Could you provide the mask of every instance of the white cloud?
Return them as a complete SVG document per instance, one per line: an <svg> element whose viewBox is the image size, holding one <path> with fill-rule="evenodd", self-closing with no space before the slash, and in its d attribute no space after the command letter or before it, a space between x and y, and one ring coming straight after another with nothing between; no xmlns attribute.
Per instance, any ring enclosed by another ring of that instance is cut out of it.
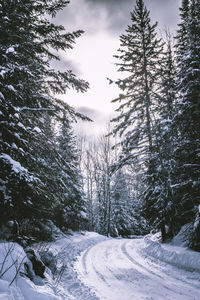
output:
<svg viewBox="0 0 200 300"><path fill-rule="evenodd" d="M85 36L81 37L77 42L75 49L68 54L68 59L72 60L79 66L79 70L82 77L90 83L90 89L87 93L83 94L78 94L73 91L68 91L68 93L61 98L65 99L71 106L81 106L85 105L94 109L98 109L106 114L112 113L115 108L114 105L109 102L117 96L119 91L117 87L113 85L109 85L109 83L106 77L115 78L117 77L116 67L114 64L115 60L112 55L116 54L119 43L118 39L114 38L107 34L102 32L95 35Z"/></svg>
<svg viewBox="0 0 200 300"><path fill-rule="evenodd" d="M122 34L130 23L130 13L133 9L135 2L134 0L71 0L70 4L61 12L57 15L56 23L64 25L68 31L81 29L86 32L77 41L73 50L65 52L67 54L62 54L63 58L61 68L66 67L73 70L77 75L90 83L90 90L84 94L78 94L73 91L67 91L69 92L61 97L73 107L78 107L85 106L98 111L105 116L105 121L101 120L103 126L105 126L109 115L113 113L117 106L109 102L118 96L119 92L118 88L113 85L109 85L106 77L116 79L121 74L117 74L117 68L114 64L115 60L112 56L116 54L119 47L119 35ZM159 20L159 28L163 29L165 25L172 29L175 29L178 17L178 6L181 0L145 0L146 4L151 11L152 21ZM97 120L93 125L89 125L88 130L94 126L101 127L100 123Z"/></svg>

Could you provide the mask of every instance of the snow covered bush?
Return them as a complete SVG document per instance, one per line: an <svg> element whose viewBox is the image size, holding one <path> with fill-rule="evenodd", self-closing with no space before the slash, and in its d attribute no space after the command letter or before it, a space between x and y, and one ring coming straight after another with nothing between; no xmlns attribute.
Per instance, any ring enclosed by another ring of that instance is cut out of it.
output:
<svg viewBox="0 0 200 300"><path fill-rule="evenodd" d="M56 275L57 267L57 260L56 255L54 255L52 251L51 252L48 248L44 248L43 250L39 252L41 260L44 264L44 265L50 269L54 277L55 273Z"/></svg>
<svg viewBox="0 0 200 300"><path fill-rule="evenodd" d="M53 240L53 228L55 227L51 221L43 219L37 220L38 219L34 219L28 220L30 219L25 219L21 221L20 228L20 235L26 237L32 237L34 241L49 241Z"/></svg>

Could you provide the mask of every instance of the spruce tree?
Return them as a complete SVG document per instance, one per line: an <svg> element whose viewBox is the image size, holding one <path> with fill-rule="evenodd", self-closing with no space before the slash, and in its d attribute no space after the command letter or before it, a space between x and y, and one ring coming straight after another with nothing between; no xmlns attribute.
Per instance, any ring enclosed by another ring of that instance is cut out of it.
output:
<svg viewBox="0 0 200 300"><path fill-rule="evenodd" d="M81 176L79 163L78 158L78 152L74 135L69 121L69 117L67 118L66 114L64 114L58 138L58 152L60 164L59 165L59 171L58 176L64 188L61 198L57 206L58 215L56 216L58 225L77 230L86 222L86 206L84 193L81 184L82 179Z"/></svg>
<svg viewBox="0 0 200 300"><path fill-rule="evenodd" d="M119 72L125 73L125 78L119 79L116 83L123 92L117 99L113 100L113 102L117 101L122 102L118 109L121 114L111 121L118 122L113 131L115 133L119 133L123 138L122 144L123 154L120 163L122 165L129 162L133 162L135 158L142 158L149 159L151 155L153 144L152 138L153 116L157 103L157 85L159 80L160 64L159 57L163 50L162 44L160 40L156 38L156 30L157 22L151 26L150 13L144 5L143 0L137 0L136 6L131 14L132 23L120 38L121 46L119 50L120 55L116 56L121 62L117 64L119 67Z"/></svg>
<svg viewBox="0 0 200 300"><path fill-rule="evenodd" d="M112 236L127 236L131 234L131 230L133 223L131 212L131 209L129 193L127 184L124 172L120 168L115 175L115 176L111 191L111 229L110 231Z"/></svg>
<svg viewBox="0 0 200 300"><path fill-rule="evenodd" d="M199 177L200 175L199 163L200 135L200 54L200 32L199 28L200 24L200 16L199 12L200 6L199 1L191 0L189 3L189 8L186 13L181 15L183 24L180 28L177 37L177 47L178 77L178 86L177 113L174 119L173 125L177 130L178 137L174 155L176 160L176 165L174 177L174 191L178 208L178 213L177 224L180 226L190 221L194 218L195 208L199 205L200 201L199 195L200 189ZM182 11L184 7L185 2L184 0ZM185 40L184 47L182 41Z"/></svg>
<svg viewBox="0 0 200 300"><path fill-rule="evenodd" d="M20 220L26 217L36 216L41 217L46 209L47 213L52 207L53 198L49 199L47 191L51 185L52 178L48 181L42 169L42 165L48 162L50 158L45 162L46 153L42 158L38 155L48 149L50 141L45 133L47 128L45 122L47 112L52 119L59 118L60 113L64 107L72 116L76 115L73 109L67 105L63 106L54 96L55 93L64 93L71 87L82 92L86 90L89 84L80 80L69 70L62 72L53 70L50 64L52 59L60 60L56 51L72 48L76 38L81 35L82 31L67 33L63 26L55 25L46 16L55 17L56 13L67 4L67 0L46 1L14 0L7 1L0 1L0 67L1 135L0 175L1 179L0 198L1 198L0 207L2 214L2 222L14 218ZM48 153L53 154L53 150Z"/></svg>
<svg viewBox="0 0 200 300"><path fill-rule="evenodd" d="M119 50L120 55L116 56L121 62L116 64L119 66L119 72L125 73L125 78L117 80L116 83L123 92L117 99L113 100L113 102L117 101L122 102L118 110L122 113L112 121L118 122L118 125L114 128L114 133L118 132L120 135L125 134L123 142L125 152L128 151L128 156L123 158L124 160L128 159L132 149L139 150L141 154L148 153L147 157L152 150L152 127L153 117L152 117L157 101L156 97L157 91L157 84L160 72L160 65L159 56L163 49L161 41L156 38L156 32L157 22L151 26L150 13L144 5L143 0L137 0L135 8L131 14L131 19L132 23L120 38L121 46Z"/></svg>
<svg viewBox="0 0 200 300"><path fill-rule="evenodd" d="M163 43L157 37L156 31L157 23L151 24L150 13L145 6L143 0L137 0L136 5L131 15L131 19L132 23L120 38L121 46L119 50L120 55L116 56L121 62L117 64L120 72L124 73L124 77L116 82L123 93L116 99L112 102L118 101L122 103L117 110L121 113L113 121L118 123L113 130L114 134L119 133L122 137L122 153L120 161L116 167L120 167L126 164L134 164L139 165L145 163L145 174L146 188L147 192L142 199L146 198L151 207L151 199L152 189L156 188L157 179L155 153L156 154L154 132L155 122L155 118L158 112L157 108L160 104L161 69L161 55L163 52ZM154 217L158 213L154 210Z"/></svg>
<svg viewBox="0 0 200 300"><path fill-rule="evenodd" d="M175 164L173 155L175 140L176 142L176 131L173 130L172 125L173 119L176 112L175 102L176 100L176 70L172 47L172 41L169 33L167 33L167 41L165 46L166 50L163 54L162 61L161 80L159 98L159 104L157 112L156 120L154 125L153 138L154 151L153 158L155 166L154 181L146 191L145 196L145 206L144 204L145 215L150 222L151 226L157 229L162 228L162 237L164 241L167 237L172 237L174 233L174 220L176 211L172 188L174 164ZM166 224L169 227L168 232L166 232L165 228Z"/></svg>
<svg viewBox="0 0 200 300"><path fill-rule="evenodd" d="M181 67L181 59L185 52L188 41L188 33L187 35L188 30L188 26L189 8L189 0L182 0L182 3L180 9L180 15L181 21L178 25L177 33L175 38L177 39L176 52L176 58L180 65Z"/></svg>

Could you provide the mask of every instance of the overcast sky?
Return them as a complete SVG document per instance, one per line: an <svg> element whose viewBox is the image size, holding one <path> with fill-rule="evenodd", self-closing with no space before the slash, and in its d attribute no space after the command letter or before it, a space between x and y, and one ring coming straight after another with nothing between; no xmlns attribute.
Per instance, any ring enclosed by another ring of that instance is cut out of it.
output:
<svg viewBox="0 0 200 300"><path fill-rule="evenodd" d="M65 95L61 97L74 107L78 107L78 109L97 120L91 125L85 125L86 131L94 132L104 130L106 122L113 114L116 107L109 102L118 96L119 91L116 86L108 84L107 77L115 79L120 76L117 72L116 61L112 56L116 54L119 47L119 37L125 30L130 22L130 13L133 9L135 4L135 0L71 0L69 5L61 12L57 16L56 23L64 25L67 31L81 29L86 32L77 41L74 49L62 54L62 60L59 64L59 68L64 69L71 69L80 77L90 82L90 90L85 94L80 94L70 91ZM151 16L152 22L158 21L158 26L159 30L163 30L167 26L171 31L175 31L178 20L178 8L180 4L180 0L145 0L147 6L151 11ZM82 132L84 130L83 125L79 124Z"/></svg>

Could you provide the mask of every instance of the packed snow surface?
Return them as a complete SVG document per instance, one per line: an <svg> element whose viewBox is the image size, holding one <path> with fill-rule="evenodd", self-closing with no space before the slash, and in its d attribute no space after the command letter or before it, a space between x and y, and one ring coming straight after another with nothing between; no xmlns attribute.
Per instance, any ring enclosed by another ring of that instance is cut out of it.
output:
<svg viewBox="0 0 200 300"><path fill-rule="evenodd" d="M100 299L115 300L127 299L134 300L146 299L150 300L179 300L200 299L200 288L199 284L200 274L200 254L182 249L177 254L177 247L174 252L173 246L163 247L157 242L147 239L136 239L132 240L120 239L112 239L99 243L83 252L76 264L76 268L79 274L79 278L87 285L90 286L95 293ZM190 266L190 258L194 255L198 267L195 268L193 262Z"/></svg>
<svg viewBox="0 0 200 300"><path fill-rule="evenodd" d="M120 239L108 238L95 233L83 232L60 236L57 241L37 246L52 252L57 261L57 265L60 268L60 272L53 276L47 271L46 278L40 282L35 284L27 278L19 276L17 280L9 287L10 280L13 279L14 269L11 268L10 273L0 279L0 300L95 300L99 299L106 300L184 300L200 300L200 253L194 252L182 247L164 244L160 244L155 236L149 235L143 238L125 239ZM19 256L22 260L25 255L22 248L17 246L13 253L13 257Z"/></svg>

